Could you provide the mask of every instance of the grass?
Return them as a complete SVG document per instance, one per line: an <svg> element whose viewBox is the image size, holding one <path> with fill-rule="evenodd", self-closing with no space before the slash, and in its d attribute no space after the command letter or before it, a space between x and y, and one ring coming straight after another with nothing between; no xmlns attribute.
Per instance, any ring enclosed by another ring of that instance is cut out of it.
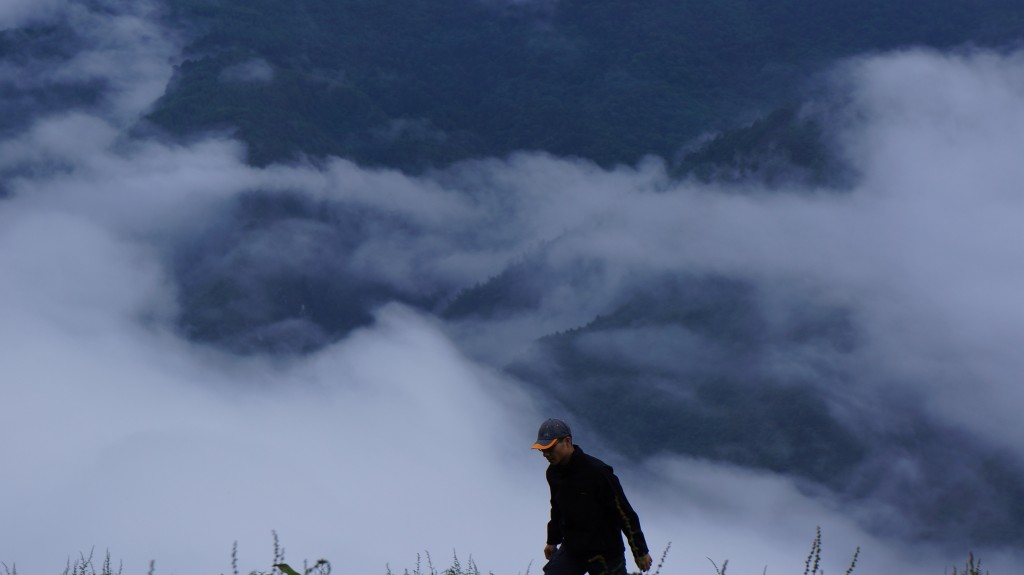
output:
<svg viewBox="0 0 1024 575"><path fill-rule="evenodd" d="M325 559L320 559L311 564L305 560L300 570L285 562L285 549L281 546L277 533L273 531L273 560L268 571L251 571L246 575L331 575L331 563ZM451 565L443 570L436 569L429 552L424 552L425 560L418 552L415 568L403 570L402 575L483 575L471 555L464 563L453 550ZM119 563L115 571L109 550L98 567L94 559L94 549L86 556L83 552L72 562L69 557L62 575L122 575L123 566ZM804 575L825 575L821 560L822 539L820 526L818 527L805 563ZM981 571L981 559L976 559L973 553L969 553L968 558L962 570L955 566L942 575L990 575L988 571ZM232 548L231 557L232 575L240 575L238 568L238 547L236 541ZM18 575L17 565L0 562L0 575ZM727 575L728 560L724 560L720 566L712 559L708 558L716 575ZM671 544L670 542L665 548L656 567L649 574L659 575L663 566ZM853 575L861 551L858 546L844 575ZM155 575L155 561L150 561L148 575ZM386 575L395 575L390 566L386 565ZM531 562L524 572L518 575L530 575ZM766 565L762 575L768 574ZM495 575L492 570L486 575ZM641 575L634 572L629 575Z"/></svg>
<svg viewBox="0 0 1024 575"><path fill-rule="evenodd" d="M979 558L976 563L973 553L969 553L968 560L963 570L959 572L955 566L953 568L952 575L988 575L988 571L981 572L981 561Z"/></svg>
<svg viewBox="0 0 1024 575"><path fill-rule="evenodd" d="M482 575L471 555L464 566L454 550L453 555L452 565L440 573L435 567L429 552L425 552L426 560L426 571L423 570L422 557L418 552L415 569L411 572L407 569L404 570L404 575ZM386 565L386 575L394 575L389 565ZM530 566L528 565L525 575L529 575ZM494 575L492 571L488 575Z"/></svg>
<svg viewBox="0 0 1024 575"><path fill-rule="evenodd" d="M824 575L825 572L821 564L821 553L822 545L821 528L817 526L815 538L813 539L810 551L805 561L805 569L803 575ZM852 575L860 554L860 546L855 549L850 565L845 572L845 575ZM727 575L728 560L723 561L721 568L710 558L708 558L714 568L716 575ZM767 566L763 570L763 575L767 573Z"/></svg>

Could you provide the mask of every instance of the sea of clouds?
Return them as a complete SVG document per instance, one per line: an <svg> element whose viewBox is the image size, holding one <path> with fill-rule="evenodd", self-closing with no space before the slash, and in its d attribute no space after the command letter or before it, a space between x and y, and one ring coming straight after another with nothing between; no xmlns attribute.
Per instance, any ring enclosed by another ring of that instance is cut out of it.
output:
<svg viewBox="0 0 1024 575"><path fill-rule="evenodd" d="M452 290L500 272L508 261L553 238L573 257L594 257L610 263L609 287L637 268L715 272L777 285L796 282L857 311L866 332L865 399L898 386L921 400L920 409L1023 461L1021 420L1024 326L1021 214L1024 207L1024 54L906 50L848 61L834 70L833 88L846 103L828 125L858 176L855 189L759 193L672 180L658 159L612 169L534 152L470 161L440 173L412 176L335 159L321 165L247 166L241 144L219 135L182 144L130 131L169 82L182 44L147 3L7 2L0 11L0 30L48 23L74 30L74 50L0 61L5 92L23 116L0 139L0 454L0 560L24 573L54 572L93 547L123 561L126 572L143 572L154 559L157 573L228 573L232 543L239 542L240 570L269 568L272 530L279 532L289 560L328 558L341 573L381 573L414 567L418 553L430 552L434 566L446 567L453 550L495 573L539 572L547 509L544 461L528 448L540 420L553 415L501 370L497 350L421 310L393 303L376 310L374 323L304 357L238 356L184 339L176 323L180 302L169 254L248 191L285 192L400 218L408 234L368 237L348 265L402 289L424 284ZM826 570L845 570L856 546L862 547L858 573L936 574L966 557L967 549L942 549L881 538L866 531L846 503L810 493L783 476L678 457L663 457L617 468L656 556L672 541L664 572L712 572L708 559L729 560L730 572L799 572L818 524L824 528ZM534 317L495 327L494 337L510 346L581 323L595 308L554 299ZM30 107L15 96L82 85L99 94L84 105ZM1009 573L1022 562L1018 550L975 548L993 573Z"/></svg>

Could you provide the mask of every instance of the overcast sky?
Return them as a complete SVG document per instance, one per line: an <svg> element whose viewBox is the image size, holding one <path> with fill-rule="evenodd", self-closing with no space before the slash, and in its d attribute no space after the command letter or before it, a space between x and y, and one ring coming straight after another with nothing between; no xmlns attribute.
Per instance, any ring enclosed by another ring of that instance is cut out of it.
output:
<svg viewBox="0 0 1024 575"><path fill-rule="evenodd" d="M290 560L329 558L338 573L382 573L414 567L417 553L429 551L437 568L448 567L452 549L498 575L540 571L547 506L543 459L526 448L547 412L492 360L501 346L474 345L466 332L396 303L378 310L374 324L304 358L238 357L184 340L177 330L178 296L167 251L188 240L245 191L288 192L400 220L407 234L369 237L348 265L403 290L425 284L453 290L499 273L509 261L557 238L554 258L591 257L607 263L606 289L568 307L556 294L531 316L493 326L493 341L511 345L585 321L639 268L723 273L776 286L799 284L823 299L855 309L866 332L864 376L854 397L870 398L899 386L922 400L921 410L1023 460L1020 374L1024 372L1024 260L1024 162L1024 55L904 51L851 61L836 68L833 89L848 103L828 116L830 129L860 177L851 192L726 189L670 181L658 160L607 170L582 161L531 153L471 162L419 178L334 160L323 166L248 167L239 143L215 136L184 145L131 136L127 130L163 91L182 40L157 25L144 2L102 11L56 1L4 3L0 29L53 21L78 29L77 49L64 57L0 62L10 93L99 83L102 97L75 108L40 107L0 141L0 284L0 438L0 560L24 573L56 572L81 551L109 549L129 573L143 572L154 559L158 574L229 572L231 544L239 541L240 570L267 569L271 558L271 530L278 530ZM797 572L818 524L824 527L826 571L844 572L856 545L863 548L858 573L938 574L968 549L931 549L885 540L864 531L843 503L805 493L784 477L682 458L661 458L617 469L641 518L655 557L672 540L665 572L713 572L706 558L730 561L730 572ZM1009 550L976 549L993 573L1010 573L1021 560ZM272 81L264 61L225 71L227 81Z"/></svg>

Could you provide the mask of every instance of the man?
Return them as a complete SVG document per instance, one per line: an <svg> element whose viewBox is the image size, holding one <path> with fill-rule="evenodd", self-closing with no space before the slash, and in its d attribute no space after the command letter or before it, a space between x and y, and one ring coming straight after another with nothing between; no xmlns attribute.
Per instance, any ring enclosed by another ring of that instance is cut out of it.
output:
<svg viewBox="0 0 1024 575"><path fill-rule="evenodd" d="M630 505L612 468L600 460L584 453L579 446L573 444L570 428L565 422L557 419L549 419L540 426L537 441L531 448L540 450L549 463L546 475L551 494L551 518L547 527L547 544L543 552L548 562L543 569L546 575L626 575L623 539L624 534L639 570L646 572L650 569L652 561L637 515Z"/></svg>

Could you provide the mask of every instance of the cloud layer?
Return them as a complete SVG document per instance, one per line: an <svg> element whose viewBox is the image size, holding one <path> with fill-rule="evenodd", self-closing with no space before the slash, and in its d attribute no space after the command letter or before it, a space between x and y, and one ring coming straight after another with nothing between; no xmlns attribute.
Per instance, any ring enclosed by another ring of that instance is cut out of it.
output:
<svg viewBox="0 0 1024 575"><path fill-rule="evenodd" d="M332 160L321 166L246 166L238 143L212 136L187 145L131 135L130 128L169 81L176 43L143 7L105 11L53 4L46 10L12 3L0 17L7 28L49 18L73 29L77 50L51 61L30 56L1 63L19 72L14 95L63 85L96 91L80 105L40 105L0 141L0 177L7 194L0 202L0 382L3 478L0 558L27 572L58 568L69 553L105 545L134 572L156 559L158 572L227 572L231 542L238 540L244 569L266 568L270 529L279 531L292 559L328 556L338 569L368 573L411 567L418 552L429 549L440 566L452 547L499 574L537 569L547 502L540 458L524 449L547 408L499 368L539 336L584 325L637 288L638 281L659 273L720 274L852 310L862 340L856 380L830 393L836 409L909 396L918 409L1021 463L1018 375L1024 371L1018 347L1024 339L1023 268L1018 265L1024 172L1014 152L1024 146L1024 60L1019 54L902 52L848 62L833 80L844 102L825 116L859 178L854 189L758 193L671 180L658 160L606 171L584 161L529 154L475 161L418 177ZM798 569L817 524L825 525L828 569L841 569L859 543L864 572L936 573L967 549L930 549L882 541L843 502L773 474L667 455L637 463L610 453L657 549L673 540L668 566L681 571L707 569L705 555L730 560L731 570ZM211 277L240 275L249 266L308 274L313 282L345 278L371 283L410 305L375 301L369 323L305 356L233 355L184 338L179 321L189 301L182 253L203 253ZM578 270L587 281L542 282L529 304L489 318L443 320L430 307L538 252L550 270ZM252 196L299 202L293 217L238 221L238 205ZM1008 550L989 550L984 559L992 571L1007 572L1021 559ZM266 71L256 65L243 78L266 82ZM795 371L807 366L806 358L784 357ZM864 425L899 425L885 410L886 419ZM603 442L581 431L581 445Z"/></svg>

